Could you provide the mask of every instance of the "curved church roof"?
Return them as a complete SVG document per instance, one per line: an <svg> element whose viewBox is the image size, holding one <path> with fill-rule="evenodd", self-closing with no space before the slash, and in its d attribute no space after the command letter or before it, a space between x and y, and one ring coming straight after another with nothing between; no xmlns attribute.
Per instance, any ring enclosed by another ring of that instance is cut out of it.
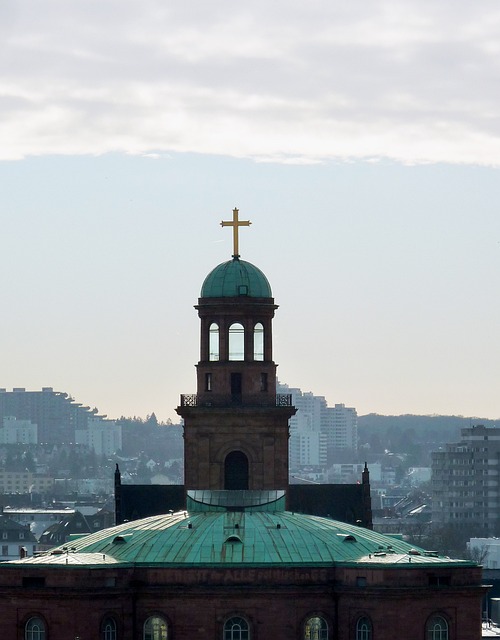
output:
<svg viewBox="0 0 500 640"><path fill-rule="evenodd" d="M233 257L233 259L218 265L207 276L202 286L200 297L202 298L239 297L244 296L256 298L272 298L272 292L269 282L263 272L254 265L237 257Z"/></svg>
<svg viewBox="0 0 500 640"><path fill-rule="evenodd" d="M96 566L103 565L175 567L180 566L226 567L277 566L283 567L353 565L408 567L412 565L471 565L471 562L450 559L412 546L401 540L366 529L325 518L291 513L286 511L201 511L192 513L184 512L155 516L109 528L71 541L64 546L33 558L28 558L14 563L45 565L56 564Z"/></svg>

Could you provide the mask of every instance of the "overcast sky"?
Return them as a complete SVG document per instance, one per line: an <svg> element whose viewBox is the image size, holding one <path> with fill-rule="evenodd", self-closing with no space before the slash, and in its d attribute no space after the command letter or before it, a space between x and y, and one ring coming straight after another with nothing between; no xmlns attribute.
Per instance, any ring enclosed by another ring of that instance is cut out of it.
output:
<svg viewBox="0 0 500 640"><path fill-rule="evenodd" d="M219 226L236 205L253 226L241 231L240 254L266 272L279 308L273 333L280 380L366 413L438 413L500 418L500 179L500 3L414 0L333 3L326 0L255 2L245 7L233 2L92 0L4 0L0 5L0 209L2 218L0 344L0 387L54 387L113 417L150 414L175 420L179 394L194 392L199 333L195 305L205 274L232 255L231 232Z"/></svg>

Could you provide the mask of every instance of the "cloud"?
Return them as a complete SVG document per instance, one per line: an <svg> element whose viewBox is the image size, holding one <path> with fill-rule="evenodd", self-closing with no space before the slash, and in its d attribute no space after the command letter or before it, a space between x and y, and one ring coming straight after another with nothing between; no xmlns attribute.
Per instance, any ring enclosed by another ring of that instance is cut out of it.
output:
<svg viewBox="0 0 500 640"><path fill-rule="evenodd" d="M255 158L263 161L309 163L329 158L392 158L406 163L443 162L497 165L500 157L500 55L500 5L492 0L476 5L460 0L436 3L425 0L331 3L326 0L255 2L250 7L224 1L212 3L115 0L9 0L0 7L0 35L4 44L0 67L0 159L13 159L46 154L101 154L112 151L147 154L187 151Z"/></svg>

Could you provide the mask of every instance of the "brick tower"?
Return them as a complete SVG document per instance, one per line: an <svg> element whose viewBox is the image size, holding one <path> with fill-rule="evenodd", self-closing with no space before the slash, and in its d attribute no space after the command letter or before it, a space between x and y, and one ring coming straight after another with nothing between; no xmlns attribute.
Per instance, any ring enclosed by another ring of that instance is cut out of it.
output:
<svg viewBox="0 0 500 640"><path fill-rule="evenodd" d="M296 411L291 402L291 395L276 394L276 365L273 360L272 347L272 322L276 308L268 280L256 266L240 259L238 247L239 226L248 226L251 222L238 220L238 209L233 209L233 220L221 222L222 226L233 226L233 259L216 266L205 279L196 308L201 321L200 360L197 365L197 394L181 394L181 402L176 412L184 419L185 461L185 488L189 490L198 489L221 490L263 490L288 489L288 420Z"/></svg>

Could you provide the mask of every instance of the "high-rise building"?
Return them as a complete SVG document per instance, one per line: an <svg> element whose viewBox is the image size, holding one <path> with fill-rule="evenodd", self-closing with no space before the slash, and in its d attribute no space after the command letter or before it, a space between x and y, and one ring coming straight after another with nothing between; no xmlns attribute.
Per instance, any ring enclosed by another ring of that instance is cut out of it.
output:
<svg viewBox="0 0 500 640"><path fill-rule="evenodd" d="M3 420L3 426L0 427L0 444L38 444L38 426L29 420L18 419L13 416L6 416Z"/></svg>
<svg viewBox="0 0 500 640"><path fill-rule="evenodd" d="M331 407L327 407L324 412L322 430L326 436L327 454L329 466L335 461L339 452L344 452L348 451L354 459L356 457L358 445L358 428L357 413L355 408L347 407L342 403L338 403Z"/></svg>
<svg viewBox="0 0 500 640"><path fill-rule="evenodd" d="M432 522L435 527L448 524L458 527L473 529L483 535L500 535L500 428L488 428L482 425L461 429L461 441L453 444L447 444L445 450L432 453Z"/></svg>
<svg viewBox="0 0 500 640"><path fill-rule="evenodd" d="M75 401L67 393L54 391L52 387L45 387L40 391L28 391L21 387L8 391L4 388L0 388L0 424L5 424L5 419L9 420L8 425L14 427L13 418L17 421L27 421L36 426L37 434L37 440L39 444L66 444L75 443L76 433L81 432L92 431L96 424L109 426L115 434L119 428L114 422L105 420L105 416L98 415L98 411ZM115 435L116 442L121 444L121 436ZM80 438L91 439L92 435L82 436Z"/></svg>
<svg viewBox="0 0 500 640"><path fill-rule="evenodd" d="M85 445L94 451L98 455L111 455L122 449L122 427L114 421L106 420L99 416L92 415L88 417L86 429L77 429L75 432L75 443Z"/></svg>
<svg viewBox="0 0 500 640"><path fill-rule="evenodd" d="M290 467L293 472L305 467L320 467L324 468L327 464L327 436L323 428L323 419L327 405L325 398L321 396L317 396L310 392L304 392L299 388L294 388L282 383L278 383L277 388L280 393L287 393L291 395L293 405L296 409L296 414L290 418L289 429L290 429L289 448Z"/></svg>
<svg viewBox="0 0 500 640"><path fill-rule="evenodd" d="M290 467L292 472L305 467L320 467L324 469L335 461L336 453L347 450L355 455L357 451L357 414L356 409L347 407L340 403L328 408L325 397L315 395L311 392L304 392L299 388L290 387L286 384L278 382L277 388L280 393L291 393L292 401L297 410L296 414L290 418L290 432L289 447Z"/></svg>

